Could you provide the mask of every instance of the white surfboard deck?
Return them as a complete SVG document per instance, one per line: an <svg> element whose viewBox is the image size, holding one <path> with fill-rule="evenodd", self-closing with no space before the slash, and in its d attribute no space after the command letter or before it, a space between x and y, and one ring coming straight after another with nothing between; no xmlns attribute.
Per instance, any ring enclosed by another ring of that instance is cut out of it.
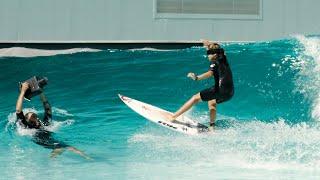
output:
<svg viewBox="0 0 320 180"><path fill-rule="evenodd" d="M143 102L124 96L119 94L120 99L129 107L136 112L147 119L161 126L165 127L169 129L183 133L192 135L196 135L202 133L208 132L208 127L183 115L182 115L172 122L168 120L168 115L172 114L172 113L162 109Z"/></svg>

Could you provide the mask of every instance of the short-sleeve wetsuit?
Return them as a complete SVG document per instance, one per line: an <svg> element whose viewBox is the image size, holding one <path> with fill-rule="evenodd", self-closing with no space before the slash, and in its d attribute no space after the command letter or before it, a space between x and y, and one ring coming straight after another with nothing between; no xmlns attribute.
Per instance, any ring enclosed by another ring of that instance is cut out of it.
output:
<svg viewBox="0 0 320 180"><path fill-rule="evenodd" d="M225 55L221 55L218 59L212 62L211 62L209 70L213 72L214 79L216 84L212 87L201 91L200 94L202 100L205 101L209 101L214 99L218 102L216 103L221 103L231 99L234 93L234 89L232 73L226 57Z"/></svg>
<svg viewBox="0 0 320 180"><path fill-rule="evenodd" d="M46 148L52 149L68 147L68 145L63 142L55 140L52 136L52 132L45 130L42 126L36 127L32 125L27 122L23 112L22 111L18 113L15 113L20 124L28 128L33 129L31 128L37 129L36 133L34 135L32 140L37 144L38 144ZM45 109L44 118L43 117L42 123L44 126L48 126L50 123L52 117L50 104L48 102L44 102L43 105Z"/></svg>
<svg viewBox="0 0 320 180"><path fill-rule="evenodd" d="M42 124L46 126L48 126L50 123L50 121L52 117L50 104L47 101L43 103L43 105L45 110L44 117L42 121ZM24 114L22 110L21 112L17 113L16 112L17 120L18 120L20 124L24 125L26 127L30 128L34 128L38 129L40 127L35 127L30 124L27 122Z"/></svg>

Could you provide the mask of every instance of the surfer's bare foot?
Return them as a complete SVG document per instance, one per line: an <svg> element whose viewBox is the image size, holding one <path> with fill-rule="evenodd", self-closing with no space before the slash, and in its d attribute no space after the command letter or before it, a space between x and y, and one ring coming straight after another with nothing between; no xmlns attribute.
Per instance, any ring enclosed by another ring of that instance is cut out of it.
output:
<svg viewBox="0 0 320 180"><path fill-rule="evenodd" d="M172 121L171 122L175 120L177 117L176 118L173 114L165 112L163 112L159 114L163 117L162 118L168 121Z"/></svg>
<svg viewBox="0 0 320 180"><path fill-rule="evenodd" d="M168 120L172 122L175 120L177 120L175 119L178 118L173 115L169 115Z"/></svg>

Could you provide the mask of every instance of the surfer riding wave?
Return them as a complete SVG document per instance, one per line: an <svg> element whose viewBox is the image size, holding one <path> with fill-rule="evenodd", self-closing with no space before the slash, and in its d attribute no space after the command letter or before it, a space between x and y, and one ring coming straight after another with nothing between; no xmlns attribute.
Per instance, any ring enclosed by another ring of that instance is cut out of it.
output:
<svg viewBox="0 0 320 180"><path fill-rule="evenodd" d="M216 114L216 110L217 104L222 103L231 99L234 93L234 88L233 81L232 72L223 49L221 47L218 43L207 41L209 40L202 40L204 46L207 50L207 56L210 63L209 70L201 75L197 75L191 72L186 75L193 80L198 81L202 80L207 79L213 76L215 81L214 86L209 88L205 89L191 97L179 110L172 115L169 115L169 120L173 121L188 110L194 105L199 102L204 101L208 101L208 106L210 113L210 121L209 125L210 125L209 129L212 130L215 124Z"/></svg>

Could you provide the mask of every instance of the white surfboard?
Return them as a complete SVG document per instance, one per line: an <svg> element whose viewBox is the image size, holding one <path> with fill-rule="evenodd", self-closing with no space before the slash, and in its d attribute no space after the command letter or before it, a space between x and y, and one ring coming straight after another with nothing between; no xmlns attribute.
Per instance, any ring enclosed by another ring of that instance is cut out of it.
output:
<svg viewBox="0 0 320 180"><path fill-rule="evenodd" d="M151 105L119 94L120 99L129 107L136 112L147 119L157 124L172 130L180 132L187 134L194 135L206 132L208 132L208 127L183 115L182 115L172 122L167 120L169 114L173 114L172 113L167 111Z"/></svg>

